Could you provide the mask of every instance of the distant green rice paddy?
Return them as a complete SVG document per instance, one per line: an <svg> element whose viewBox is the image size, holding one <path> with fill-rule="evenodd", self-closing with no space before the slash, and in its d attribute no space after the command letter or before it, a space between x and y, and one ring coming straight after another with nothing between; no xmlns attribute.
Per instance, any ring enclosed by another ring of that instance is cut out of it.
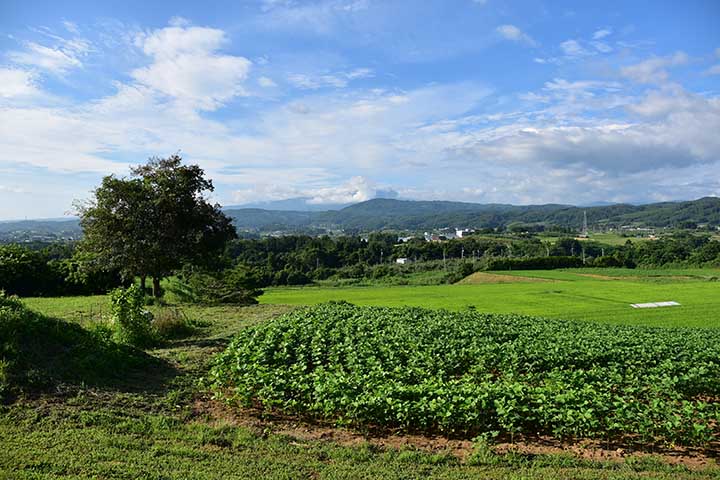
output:
<svg viewBox="0 0 720 480"><path fill-rule="evenodd" d="M409 305L456 310L475 308L479 311L499 313L520 313L547 317L614 323L669 327L701 327L720 328L720 281L712 280L720 276L720 269L650 270L606 269L577 269L570 270L497 272L504 274L548 279L552 282L491 283L468 285L400 286L375 286L338 288L316 287L271 288L260 299L261 303L274 304L309 305L332 300L343 300L360 305L395 306ZM641 310L633 309L629 304L676 300L682 306Z"/></svg>

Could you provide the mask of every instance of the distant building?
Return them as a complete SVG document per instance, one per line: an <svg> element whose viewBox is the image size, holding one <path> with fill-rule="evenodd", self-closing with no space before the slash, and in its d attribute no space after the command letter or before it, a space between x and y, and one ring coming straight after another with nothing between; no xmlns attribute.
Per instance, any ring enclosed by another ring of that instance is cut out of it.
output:
<svg viewBox="0 0 720 480"><path fill-rule="evenodd" d="M440 235L433 233L425 232L424 235L424 239L428 242L437 242L441 241Z"/></svg>
<svg viewBox="0 0 720 480"><path fill-rule="evenodd" d="M398 237L398 242L401 243L405 243L415 238L414 236L409 236L407 237Z"/></svg>
<svg viewBox="0 0 720 480"><path fill-rule="evenodd" d="M409 258L403 257L401 257L396 259L396 263L399 264L407 264L412 263L412 260Z"/></svg>
<svg viewBox="0 0 720 480"><path fill-rule="evenodd" d="M467 228L465 229L456 229L456 231L455 236L458 238L462 238L466 236L475 232L475 231L476 230Z"/></svg>

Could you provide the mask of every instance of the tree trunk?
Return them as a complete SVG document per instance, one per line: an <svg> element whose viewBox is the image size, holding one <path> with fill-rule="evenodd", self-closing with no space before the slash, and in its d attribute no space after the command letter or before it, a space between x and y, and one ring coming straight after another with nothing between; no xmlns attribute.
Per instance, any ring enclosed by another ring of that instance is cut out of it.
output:
<svg viewBox="0 0 720 480"><path fill-rule="evenodd" d="M163 295L162 294L160 283L160 278L158 277L152 277L153 290L153 294L155 298L159 298Z"/></svg>
<svg viewBox="0 0 720 480"><path fill-rule="evenodd" d="M140 279L141 281L140 283L141 289L144 295L146 292L146 276L142 275Z"/></svg>

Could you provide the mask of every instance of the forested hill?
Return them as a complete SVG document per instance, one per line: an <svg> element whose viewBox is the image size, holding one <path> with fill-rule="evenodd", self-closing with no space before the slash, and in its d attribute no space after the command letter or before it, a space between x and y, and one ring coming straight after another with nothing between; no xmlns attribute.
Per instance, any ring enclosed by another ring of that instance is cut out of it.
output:
<svg viewBox="0 0 720 480"><path fill-rule="evenodd" d="M349 206L341 210L321 212L277 211L257 209L229 209L225 212L232 216L238 228L279 229L288 228L331 227L362 230L396 229L419 230L447 227L496 227L516 223L540 223L563 226L578 226L582 224L583 212L587 212L588 224L599 225L676 226L687 222L720 225L720 197L706 197L693 201L656 203L636 206L627 204L591 207L579 207L555 204L520 206L500 204L480 204L440 201L417 201L386 199L376 199Z"/></svg>
<svg viewBox="0 0 720 480"><path fill-rule="evenodd" d="M237 228L241 230L285 231L333 228L361 231L391 229L420 231L446 227L468 227L479 228L505 226L515 223L537 223L578 228L582 225L583 212L587 212L589 226L605 225L616 226L625 225L648 226L682 226L687 223L720 225L720 197L706 197L694 201L668 202L635 206L626 204L590 207L579 207L555 204L520 206L501 204L481 204L441 201L417 201L386 199L376 199L352 205L339 210L318 212L269 210L254 208L228 208L224 211L232 217ZM31 220L0 222L0 243L11 241L25 241L33 239L56 239L79 238L81 232L78 220Z"/></svg>

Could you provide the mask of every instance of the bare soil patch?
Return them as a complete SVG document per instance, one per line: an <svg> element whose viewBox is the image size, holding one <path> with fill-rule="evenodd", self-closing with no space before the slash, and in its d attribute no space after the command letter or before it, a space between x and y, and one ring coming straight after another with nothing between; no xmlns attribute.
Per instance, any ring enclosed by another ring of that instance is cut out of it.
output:
<svg viewBox="0 0 720 480"><path fill-rule="evenodd" d="M268 413L258 409L245 409L231 408L217 401L204 398L195 400L193 411L196 417L212 424L241 426L262 434L270 433L288 436L301 441L325 441L344 446L356 446L368 444L381 449L416 449L430 453L449 453L463 461L473 453L474 445L473 440L461 438L450 438L440 435L409 434L388 430L376 430L358 431L286 415ZM677 446L669 447L623 444L594 440L565 441L546 436L531 438L502 439L491 448L497 454L513 453L530 456L547 455L570 455L576 458L600 462L625 462L628 457L640 459L647 457L655 458L666 464L683 466L695 470L716 466L720 457L720 438L705 449Z"/></svg>
<svg viewBox="0 0 720 480"><path fill-rule="evenodd" d="M552 282L552 280L540 278L518 276L512 275L497 274L482 272L476 272L459 281L458 284L487 284L510 283L521 283L530 282L534 283L539 282Z"/></svg>

